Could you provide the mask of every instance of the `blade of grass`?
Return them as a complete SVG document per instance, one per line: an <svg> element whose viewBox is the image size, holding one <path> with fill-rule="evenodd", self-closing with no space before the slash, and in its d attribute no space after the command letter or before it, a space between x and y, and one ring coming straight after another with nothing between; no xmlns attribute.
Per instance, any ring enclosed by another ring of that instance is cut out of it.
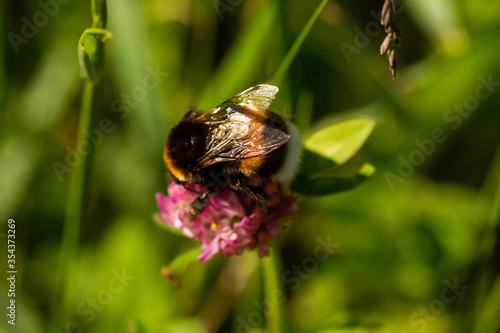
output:
<svg viewBox="0 0 500 333"><path fill-rule="evenodd" d="M491 287L486 293L483 303L479 306L480 310L476 317L472 333L486 332L497 332L500 327L500 320L497 313L500 311L500 304L497 299L500 299L500 275L497 274L494 282ZM494 173L496 177L496 190L494 194L488 221L491 228L489 233L498 235L500 216L500 165L494 161L491 173ZM489 248L492 257L490 262L495 262L495 249L497 244L500 240L496 237L490 237Z"/></svg>
<svg viewBox="0 0 500 333"><path fill-rule="evenodd" d="M285 57L281 63L272 80L271 83L278 86L281 82L284 76L303 43L317 19L322 10L328 1L329 0L322 0L322 1L313 14L295 41Z"/></svg>
<svg viewBox="0 0 500 333"><path fill-rule="evenodd" d="M270 307L266 311L268 314L266 321L267 331L270 332L277 333L284 332L283 322L284 324L284 310L279 301L284 297L283 289L281 283L282 264L278 244L276 244L271 249L269 257L262 258L261 263L263 281L264 297L262 304L266 303Z"/></svg>

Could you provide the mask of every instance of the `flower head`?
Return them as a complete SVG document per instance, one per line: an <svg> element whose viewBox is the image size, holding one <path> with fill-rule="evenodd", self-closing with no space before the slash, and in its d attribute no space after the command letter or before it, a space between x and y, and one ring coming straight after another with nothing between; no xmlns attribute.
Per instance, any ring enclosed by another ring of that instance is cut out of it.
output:
<svg viewBox="0 0 500 333"><path fill-rule="evenodd" d="M182 230L184 235L202 242L201 248L202 254L197 258L201 262L205 262L213 256L220 253L226 256L240 255L244 248L257 249L259 256L268 255L271 241L279 237L285 228L283 220L287 217L297 214L298 205L296 197L285 193L278 184L270 182L264 183L261 188L267 193L266 206L262 207L254 203L249 206L241 202L240 197L236 192L228 188L224 189L216 196L208 199L207 205L200 215L193 220L189 218L191 203L207 189L200 185L189 185L185 187L172 181L168 187L168 197L159 192L155 195L160 212L157 216L164 223L175 228Z"/></svg>

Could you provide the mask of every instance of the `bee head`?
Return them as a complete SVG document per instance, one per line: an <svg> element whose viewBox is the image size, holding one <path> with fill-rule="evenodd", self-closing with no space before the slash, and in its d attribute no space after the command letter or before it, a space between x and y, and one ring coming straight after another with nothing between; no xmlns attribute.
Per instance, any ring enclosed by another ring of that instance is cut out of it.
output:
<svg viewBox="0 0 500 333"><path fill-rule="evenodd" d="M183 182L195 182L195 176L197 160L204 154L206 147L207 128L201 123L188 120L182 121L172 129L165 145L164 156L164 160L167 167L174 177Z"/></svg>

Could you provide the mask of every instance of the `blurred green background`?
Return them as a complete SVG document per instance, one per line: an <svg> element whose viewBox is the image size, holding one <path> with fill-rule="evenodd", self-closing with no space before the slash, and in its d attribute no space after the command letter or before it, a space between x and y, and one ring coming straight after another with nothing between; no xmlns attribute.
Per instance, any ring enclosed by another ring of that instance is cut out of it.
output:
<svg viewBox="0 0 500 333"><path fill-rule="evenodd" d="M166 192L165 168L162 163L162 147L170 129L187 107L196 106L206 111L249 86L270 81L283 58L321 1L290 1L108 0L108 28L114 37L105 42L106 55L102 110L90 128L98 130L101 119L107 119L89 152L88 179L77 253L71 260L67 281L61 284L57 277L68 190L74 164L83 81L78 72L77 44L83 30L91 26L90 1L23 0L3 2L0 14L0 129L0 193L2 276L7 269L7 218L16 220L17 308L16 327L7 324L8 285L3 277L0 286L2 310L1 332L266 332L267 306L260 263L254 251L232 259L217 257L205 264L193 263L179 277L180 287L161 276L160 269L182 252L198 246L196 242L168 233L152 223L151 215L157 211L154 192ZM377 175L358 188L338 195L312 198L302 197L300 214L290 221L280 243L283 271L280 276L286 294L275 301L284 309L284 332L500 332L499 224L500 126L500 1L490 0L403 0L395 17L402 33L402 45L396 49L399 73L393 81L385 58L377 53L385 35L372 12L379 12L384 1L328 1L285 76L271 109L295 121L305 135L324 121L363 115L377 117L377 125L360 155L378 168ZM54 297L67 299L63 311L56 310ZM328 241L336 247L317 248ZM68 167L56 173L54 165ZM152 81L151 71L161 73Z"/></svg>

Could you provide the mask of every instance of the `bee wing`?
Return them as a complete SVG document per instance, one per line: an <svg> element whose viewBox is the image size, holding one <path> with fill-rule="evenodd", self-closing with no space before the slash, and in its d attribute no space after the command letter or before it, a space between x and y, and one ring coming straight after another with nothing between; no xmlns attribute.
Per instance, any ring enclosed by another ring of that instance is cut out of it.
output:
<svg viewBox="0 0 500 333"><path fill-rule="evenodd" d="M261 84L259 85L253 86L236 95L229 100L235 104L245 105L250 106L254 106L262 109L267 110L279 89L275 86L267 84Z"/></svg>
<svg viewBox="0 0 500 333"><path fill-rule="evenodd" d="M243 91L226 101L222 103L218 106L210 111L208 113L215 112L213 113L222 112L229 107L237 105L245 106L249 107L253 109L258 109L267 110L279 89L275 86L267 84L259 84L251 87Z"/></svg>
<svg viewBox="0 0 500 333"><path fill-rule="evenodd" d="M198 118L211 128L204 155L200 157L197 164L199 169L221 162L238 160L251 158L267 154L278 148L287 142L290 137L283 129L277 128L272 126L266 122L265 111L258 108L256 110L254 105L250 108L244 105L236 105L232 103L227 103L223 109L216 108Z"/></svg>

